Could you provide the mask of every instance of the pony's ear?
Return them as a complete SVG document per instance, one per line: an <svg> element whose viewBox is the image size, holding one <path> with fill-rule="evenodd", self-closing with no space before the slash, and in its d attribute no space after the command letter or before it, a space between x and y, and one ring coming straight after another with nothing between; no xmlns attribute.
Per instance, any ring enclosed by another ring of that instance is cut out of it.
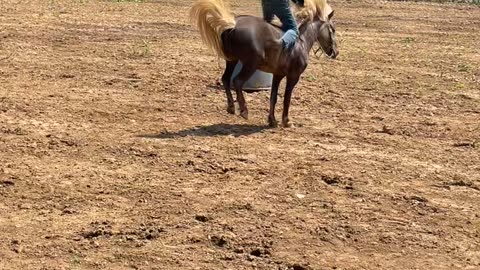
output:
<svg viewBox="0 0 480 270"><path fill-rule="evenodd" d="M331 19L332 18L334 14L334 10L333 10L329 13L328 18L330 21Z"/></svg>

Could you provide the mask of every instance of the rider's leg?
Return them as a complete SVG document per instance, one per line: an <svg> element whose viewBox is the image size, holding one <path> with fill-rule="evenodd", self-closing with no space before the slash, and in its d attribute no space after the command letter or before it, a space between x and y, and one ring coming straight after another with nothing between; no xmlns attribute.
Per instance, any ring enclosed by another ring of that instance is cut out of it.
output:
<svg viewBox="0 0 480 270"><path fill-rule="evenodd" d="M270 23L271 22L272 22L274 15L272 1L270 0L263 0L262 3L262 8L264 20Z"/></svg>
<svg viewBox="0 0 480 270"><path fill-rule="evenodd" d="M289 5L289 0L275 0L276 4L273 6L274 14L279 18L282 23L282 28L285 33L282 37L283 47L289 49L293 47L299 36L299 31L296 22Z"/></svg>

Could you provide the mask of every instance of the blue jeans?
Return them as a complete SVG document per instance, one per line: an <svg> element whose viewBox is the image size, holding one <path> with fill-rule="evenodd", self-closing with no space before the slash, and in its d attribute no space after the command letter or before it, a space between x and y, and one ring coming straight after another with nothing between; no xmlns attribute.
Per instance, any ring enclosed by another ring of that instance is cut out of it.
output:
<svg viewBox="0 0 480 270"><path fill-rule="evenodd" d="M262 0L262 6L264 19L268 22L272 22L274 15L278 17L282 24L282 30L285 32L281 39L282 39L284 48L289 49L293 47L295 43L299 36L299 31L294 17L290 9L289 2L288 0Z"/></svg>

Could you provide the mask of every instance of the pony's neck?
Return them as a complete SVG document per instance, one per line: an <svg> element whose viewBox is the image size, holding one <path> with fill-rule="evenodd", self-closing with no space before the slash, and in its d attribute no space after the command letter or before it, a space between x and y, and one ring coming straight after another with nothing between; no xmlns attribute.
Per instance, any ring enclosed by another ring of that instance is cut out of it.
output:
<svg viewBox="0 0 480 270"><path fill-rule="evenodd" d="M317 41L319 32L317 32L318 26L319 23L320 25L320 21L316 20L312 22L307 22L301 26L299 30L301 39L305 48L307 52L308 53L311 49L312 48L314 43Z"/></svg>

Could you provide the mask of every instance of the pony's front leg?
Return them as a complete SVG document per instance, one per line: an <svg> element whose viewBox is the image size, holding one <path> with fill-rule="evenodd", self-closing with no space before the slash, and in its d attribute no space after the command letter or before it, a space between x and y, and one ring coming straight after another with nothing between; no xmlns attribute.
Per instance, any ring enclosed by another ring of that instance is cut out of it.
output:
<svg viewBox="0 0 480 270"><path fill-rule="evenodd" d="M269 112L268 121L270 127L277 127L278 123L276 119L275 118L275 107L277 102L278 90L280 83L284 76L280 76L274 75L273 77L271 90L270 101L270 108Z"/></svg>
<svg viewBox="0 0 480 270"><path fill-rule="evenodd" d="M284 105L282 119L282 123L284 127L290 127L292 126L290 122L289 121L289 116L288 118L290 104L291 98L293 91L294 87L295 87L299 80L300 76L290 76L288 77L287 78L286 89L284 99Z"/></svg>
<svg viewBox="0 0 480 270"><path fill-rule="evenodd" d="M246 81L255 73L256 69L256 65L248 63L247 63L245 64L244 64L241 70L234 80L233 81L237 96L237 99L239 104L240 110L240 116L246 119L248 119L248 111L242 89Z"/></svg>
<svg viewBox="0 0 480 270"><path fill-rule="evenodd" d="M222 82L224 86L227 98L227 112L231 114L235 114L235 109L234 100L232 95L230 83L231 81L231 77L233 73L235 67L238 62L238 60L234 60L236 61L227 61L226 63L226 67L224 73L222 77Z"/></svg>

